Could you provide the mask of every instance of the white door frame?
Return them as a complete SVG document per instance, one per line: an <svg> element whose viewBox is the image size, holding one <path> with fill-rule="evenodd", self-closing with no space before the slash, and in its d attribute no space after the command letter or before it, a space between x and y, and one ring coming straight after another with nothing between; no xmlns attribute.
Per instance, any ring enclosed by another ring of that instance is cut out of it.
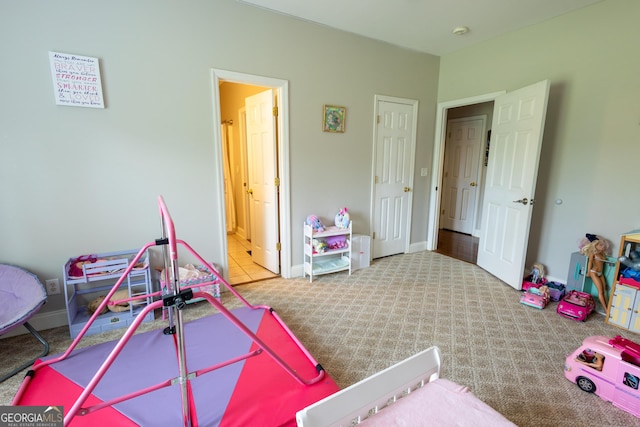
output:
<svg viewBox="0 0 640 427"><path fill-rule="evenodd" d="M446 139L447 119L448 109L453 108L493 101L498 97L506 93L506 91L501 91L472 97L438 103L437 110L435 135L434 140L434 152L432 168L432 190L430 193L430 197L427 239L427 250L433 251L437 249L439 221L440 202L441 198L444 161L444 150Z"/></svg>
<svg viewBox="0 0 640 427"><path fill-rule="evenodd" d="M280 231L279 240L281 244L280 258L281 276L285 278L291 278L291 239L290 196L289 133L289 110L288 81L279 79L218 69L211 69L213 104L213 124L214 164L222 166L222 152L220 128L221 119L219 85L221 81L260 86L271 88L276 92L279 105L277 122L278 126L278 175L280 179L279 200L280 207L279 211ZM218 186L216 193L216 201L218 208L219 224L213 226L219 235L219 239L216 239L218 253L224 254L221 263L224 272L228 277L228 259L227 255L228 247L226 231L224 189L224 185L222 168L218 167L216 171Z"/></svg>

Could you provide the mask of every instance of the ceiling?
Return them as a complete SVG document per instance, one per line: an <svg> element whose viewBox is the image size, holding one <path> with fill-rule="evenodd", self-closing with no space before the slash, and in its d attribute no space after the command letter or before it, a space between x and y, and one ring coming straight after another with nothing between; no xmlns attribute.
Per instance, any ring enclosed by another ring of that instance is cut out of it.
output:
<svg viewBox="0 0 640 427"><path fill-rule="evenodd" d="M409 49L439 56L482 42L508 32L529 26L601 1L603 0L392 0L323 0L319 1L301 0L237 0L240 2L360 35ZM463 35L453 35L453 28L462 26L469 27L469 32Z"/></svg>

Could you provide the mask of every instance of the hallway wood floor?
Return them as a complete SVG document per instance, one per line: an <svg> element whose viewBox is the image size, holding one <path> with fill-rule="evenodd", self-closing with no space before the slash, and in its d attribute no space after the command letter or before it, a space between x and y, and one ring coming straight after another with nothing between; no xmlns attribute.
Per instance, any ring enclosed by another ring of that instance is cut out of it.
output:
<svg viewBox="0 0 640 427"><path fill-rule="evenodd" d="M438 243L436 252L447 256L474 264L477 262L477 256L479 239L470 235L444 229L440 229L438 235Z"/></svg>

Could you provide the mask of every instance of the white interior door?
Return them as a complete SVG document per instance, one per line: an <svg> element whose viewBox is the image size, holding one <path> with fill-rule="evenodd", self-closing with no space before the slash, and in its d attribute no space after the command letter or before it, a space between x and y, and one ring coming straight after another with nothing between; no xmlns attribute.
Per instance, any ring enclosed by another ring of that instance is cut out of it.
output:
<svg viewBox="0 0 640 427"><path fill-rule="evenodd" d="M441 227L462 233L471 234L474 230L477 195L479 187L479 169L484 137L485 120L481 118L465 119L453 119L448 122L448 128L445 152L445 164L443 184L443 195Z"/></svg>
<svg viewBox="0 0 640 427"><path fill-rule="evenodd" d="M521 289L532 210L550 83L546 80L503 95L495 99L491 142L485 186L483 206L481 234L479 244L477 264L509 285L517 289Z"/></svg>
<svg viewBox="0 0 640 427"><path fill-rule="evenodd" d="M407 252L409 248L409 234L411 223L411 214L413 173L416 133L417 101L386 97L376 97L376 117L374 159L374 175L372 221L374 232L372 250L374 258Z"/></svg>
<svg viewBox="0 0 640 427"><path fill-rule="evenodd" d="M280 273L279 253L277 246L279 233L278 214L278 188L276 184L277 172L277 157L275 120L274 113L274 97L271 89L246 98L245 102L246 116L248 171L250 201L249 205L250 217L252 261L277 274Z"/></svg>

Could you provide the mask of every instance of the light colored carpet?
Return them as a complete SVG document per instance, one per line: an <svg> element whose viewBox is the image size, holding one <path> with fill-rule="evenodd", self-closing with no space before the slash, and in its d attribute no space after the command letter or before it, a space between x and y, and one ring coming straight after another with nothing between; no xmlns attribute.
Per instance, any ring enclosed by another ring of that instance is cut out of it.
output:
<svg viewBox="0 0 640 427"><path fill-rule="evenodd" d="M356 271L350 276L345 272L322 276L309 283L308 279L273 279L236 287L249 302L272 306L302 342L341 387L345 387L432 345L439 346L443 355L442 376L470 388L480 398L519 426L623 426L640 425L640 420L593 395L587 394L563 377L564 357L590 335L623 336L640 342L638 335L605 324L603 316L594 314L584 323L563 318L555 312L556 304L552 302L544 311L519 304L519 293L476 266L432 252L420 252L378 259L367 269ZM28 336L0 340L3 370L13 363L16 367L25 355L38 351ZM50 341L53 353L62 352L70 343L67 327L46 330L43 335ZM0 385L0 405L8 405L23 378L20 374ZM199 303L186 308L185 319L196 318L213 312L207 304ZM87 337L85 345L118 338L122 330ZM154 323L143 324L143 330L166 325L158 318Z"/></svg>

